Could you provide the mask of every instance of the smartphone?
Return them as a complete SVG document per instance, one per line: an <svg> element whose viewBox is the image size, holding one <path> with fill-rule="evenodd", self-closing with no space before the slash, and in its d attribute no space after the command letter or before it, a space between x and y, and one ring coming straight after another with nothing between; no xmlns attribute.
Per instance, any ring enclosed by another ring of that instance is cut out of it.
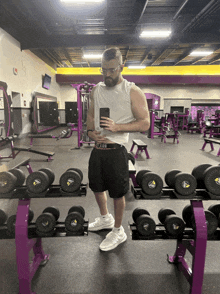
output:
<svg viewBox="0 0 220 294"><path fill-rule="evenodd" d="M108 108L100 108L100 119L101 121L101 117L108 117L109 119L110 115L110 109ZM101 123L100 122L100 127L102 127Z"/></svg>

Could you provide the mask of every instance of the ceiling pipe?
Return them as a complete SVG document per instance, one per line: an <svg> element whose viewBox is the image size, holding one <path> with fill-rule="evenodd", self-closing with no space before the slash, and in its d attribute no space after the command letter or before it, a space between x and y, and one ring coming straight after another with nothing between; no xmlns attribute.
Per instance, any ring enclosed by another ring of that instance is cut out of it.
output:
<svg viewBox="0 0 220 294"><path fill-rule="evenodd" d="M180 13L183 9L189 0L185 0L185 1L178 10L173 18L173 21L178 17Z"/></svg>

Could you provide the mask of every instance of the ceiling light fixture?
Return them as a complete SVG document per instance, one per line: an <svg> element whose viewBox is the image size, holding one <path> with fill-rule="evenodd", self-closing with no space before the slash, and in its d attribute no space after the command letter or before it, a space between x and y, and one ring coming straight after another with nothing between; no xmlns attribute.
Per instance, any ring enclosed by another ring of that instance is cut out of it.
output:
<svg viewBox="0 0 220 294"><path fill-rule="evenodd" d="M129 69L142 69L146 68L146 66L142 66L134 65L132 66L128 66Z"/></svg>
<svg viewBox="0 0 220 294"><path fill-rule="evenodd" d="M102 56L102 54L85 54L84 53L83 58L88 59L100 59Z"/></svg>
<svg viewBox="0 0 220 294"><path fill-rule="evenodd" d="M140 36L142 38L165 38L170 36L171 32L170 30L147 30L149 31L145 30L147 31L143 31Z"/></svg>
<svg viewBox="0 0 220 294"><path fill-rule="evenodd" d="M213 53L213 51L194 51L190 53L190 56L207 56Z"/></svg>

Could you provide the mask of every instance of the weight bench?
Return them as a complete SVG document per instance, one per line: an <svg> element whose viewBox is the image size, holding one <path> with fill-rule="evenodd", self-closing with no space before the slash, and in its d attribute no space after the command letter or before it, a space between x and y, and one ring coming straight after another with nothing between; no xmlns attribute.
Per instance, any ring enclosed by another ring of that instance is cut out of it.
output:
<svg viewBox="0 0 220 294"><path fill-rule="evenodd" d="M204 138L204 142L205 141L201 150L204 151L206 144L209 143L211 148L211 151L214 151L213 143L220 144L220 140L215 139L211 138ZM220 154L220 147L217 154L218 157Z"/></svg>
<svg viewBox="0 0 220 294"><path fill-rule="evenodd" d="M136 179L136 175L135 177L136 171L136 169L132 162L130 160L128 161L129 165L129 178L131 178L134 186L135 187L137 186Z"/></svg>
<svg viewBox="0 0 220 294"><path fill-rule="evenodd" d="M137 148L137 150L135 156L133 157L138 158L138 155L141 150L141 152L145 151L145 152L147 159L150 159L150 157L147 150L147 144L145 144L142 140L136 139L131 141L133 142L133 144L131 148L130 152L132 152L136 144Z"/></svg>
<svg viewBox="0 0 220 294"><path fill-rule="evenodd" d="M18 151L15 155L15 156L21 151L25 151L38 154L43 155L48 157L47 161L48 161L52 160L52 156L56 153L54 152L49 152L39 151L31 149L31 147L13 147L13 151Z"/></svg>
<svg viewBox="0 0 220 294"><path fill-rule="evenodd" d="M19 168L21 166L26 166L27 170L28 170L29 174L33 172L33 171L30 165L30 158L25 158L21 161L22 160L17 161L16 158L14 162L14 160L9 162L8 166L8 170L13 169Z"/></svg>

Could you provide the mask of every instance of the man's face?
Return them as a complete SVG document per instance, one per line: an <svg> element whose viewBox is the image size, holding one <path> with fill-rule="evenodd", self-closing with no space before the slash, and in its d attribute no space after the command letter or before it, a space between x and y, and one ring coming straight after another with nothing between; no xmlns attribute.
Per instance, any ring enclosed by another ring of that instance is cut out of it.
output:
<svg viewBox="0 0 220 294"><path fill-rule="evenodd" d="M102 62L102 66L104 82L107 87L114 87L119 81L121 70L121 65L119 65L119 62L115 59L111 59L113 60L107 61L103 60Z"/></svg>

